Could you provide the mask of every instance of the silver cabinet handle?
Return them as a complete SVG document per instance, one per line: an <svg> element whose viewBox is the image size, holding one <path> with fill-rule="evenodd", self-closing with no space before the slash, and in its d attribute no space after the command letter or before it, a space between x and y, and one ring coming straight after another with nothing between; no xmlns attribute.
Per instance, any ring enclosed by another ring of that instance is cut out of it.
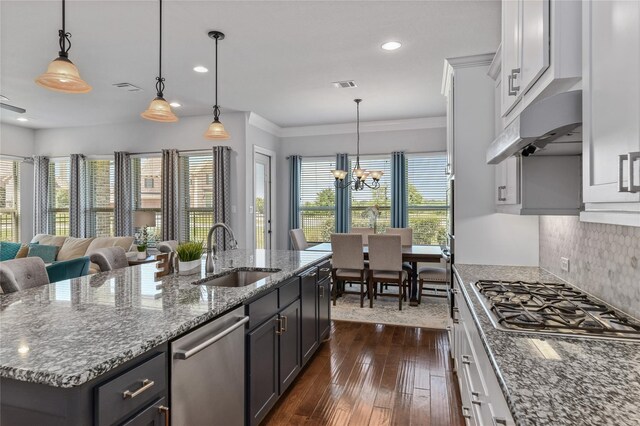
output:
<svg viewBox="0 0 640 426"><path fill-rule="evenodd" d="M228 328L212 337L188 350L176 350L174 354L174 358L181 360L185 360L201 351L207 347L220 340L249 321L249 317L243 317L243 318Z"/></svg>
<svg viewBox="0 0 640 426"><path fill-rule="evenodd" d="M462 358L462 364L468 365L472 364L471 363L469 359L469 356L467 355L463 355Z"/></svg>
<svg viewBox="0 0 640 426"><path fill-rule="evenodd" d="M520 86L516 86L515 87L514 82L517 78L517 74L521 73L521 68L516 68L511 70L511 73L508 78L509 88L508 86L509 91L508 92L509 96L516 96L520 90Z"/></svg>
<svg viewBox="0 0 640 426"><path fill-rule="evenodd" d="M165 418L165 426L169 426L170 423L169 418L169 411L170 411L169 407L168 407L161 405L158 408L159 412L163 414Z"/></svg>
<svg viewBox="0 0 640 426"><path fill-rule="evenodd" d="M625 186L623 183L624 177L625 177L624 164L625 161L628 161L629 157L627 154L623 154L625 155L619 155L618 158L618 192L629 192L629 186Z"/></svg>
<svg viewBox="0 0 640 426"><path fill-rule="evenodd" d="M482 403L478 398L479 398L479 393L477 392L473 391L471 392L472 398L472 404L474 404L481 407Z"/></svg>
<svg viewBox="0 0 640 426"><path fill-rule="evenodd" d="M323 272L328 272L332 269L328 268L320 268L320 271Z"/></svg>
<svg viewBox="0 0 640 426"><path fill-rule="evenodd" d="M463 406L462 409L463 413L463 417L467 419L469 419L471 418L471 414L468 412L470 411L469 408Z"/></svg>
<svg viewBox="0 0 640 426"><path fill-rule="evenodd" d="M501 425L505 426L507 425L507 421L505 418L499 417L494 417L493 419L494 425Z"/></svg>
<svg viewBox="0 0 640 426"><path fill-rule="evenodd" d="M275 320L277 324L275 333L278 335L281 335L283 331L282 328L282 318L276 318L276 320Z"/></svg>
<svg viewBox="0 0 640 426"><path fill-rule="evenodd" d="M124 391L122 395L123 395L123 399L132 398L130 399L134 398L147 390L153 386L154 386L155 382L151 380L145 378L142 382L142 386L137 390L133 392L129 390Z"/></svg>
<svg viewBox="0 0 640 426"><path fill-rule="evenodd" d="M320 292L319 297L324 298L325 292L325 290L324 285L320 285L319 288Z"/></svg>
<svg viewBox="0 0 640 426"><path fill-rule="evenodd" d="M460 320L456 318L454 318L453 321L454 324L459 324L460 322Z"/></svg>
<svg viewBox="0 0 640 426"><path fill-rule="evenodd" d="M507 201L506 197L504 197L502 191L505 190L506 190L506 186L498 186L498 201Z"/></svg>
<svg viewBox="0 0 640 426"><path fill-rule="evenodd" d="M638 152L630 152L628 155L628 192L635 193L640 192L640 182L636 186L635 182L634 169L634 165L636 161L640 160L640 151ZM640 176L638 176L639 180L640 180Z"/></svg>
<svg viewBox="0 0 640 426"><path fill-rule="evenodd" d="M282 331L283 333L287 331L288 325L288 317L283 315L282 316L283 322Z"/></svg>

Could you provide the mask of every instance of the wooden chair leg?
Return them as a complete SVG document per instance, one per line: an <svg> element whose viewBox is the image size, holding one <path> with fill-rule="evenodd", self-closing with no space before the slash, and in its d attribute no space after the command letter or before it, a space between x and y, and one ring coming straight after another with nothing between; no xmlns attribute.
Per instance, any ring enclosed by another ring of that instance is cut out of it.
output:
<svg viewBox="0 0 640 426"><path fill-rule="evenodd" d="M418 282L418 296L417 294L418 300L418 304L421 304L421 300L423 289L424 284L424 280L423 279L419 279Z"/></svg>
<svg viewBox="0 0 640 426"><path fill-rule="evenodd" d="M335 273L335 269L332 272L333 285L332 292L331 297L332 295L333 306L336 306L338 287L339 284Z"/></svg>

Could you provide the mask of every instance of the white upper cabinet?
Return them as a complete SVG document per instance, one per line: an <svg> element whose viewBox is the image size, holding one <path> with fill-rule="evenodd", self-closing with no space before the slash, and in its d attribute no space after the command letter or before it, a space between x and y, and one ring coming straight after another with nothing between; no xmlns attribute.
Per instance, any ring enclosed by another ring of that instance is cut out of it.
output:
<svg viewBox="0 0 640 426"><path fill-rule="evenodd" d="M502 30L501 113L504 128L527 106L535 100L568 90L581 80L581 0L502 0Z"/></svg>
<svg viewBox="0 0 640 426"><path fill-rule="evenodd" d="M583 186L585 211L580 217L584 221L640 226L640 1L592 1L584 3L583 20Z"/></svg>

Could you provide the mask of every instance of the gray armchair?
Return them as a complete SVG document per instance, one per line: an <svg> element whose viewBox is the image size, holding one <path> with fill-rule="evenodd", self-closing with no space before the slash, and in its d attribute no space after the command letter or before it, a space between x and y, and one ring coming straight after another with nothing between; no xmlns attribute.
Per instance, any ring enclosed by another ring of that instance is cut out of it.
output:
<svg viewBox="0 0 640 426"><path fill-rule="evenodd" d="M93 251L90 255L91 262L97 264L102 272L107 271L124 268L129 266L125 250L117 246L112 247L102 248Z"/></svg>
<svg viewBox="0 0 640 426"><path fill-rule="evenodd" d="M0 263L0 287L3 293L9 293L43 285L50 283L44 261L38 257L27 257L18 259L8 260Z"/></svg>

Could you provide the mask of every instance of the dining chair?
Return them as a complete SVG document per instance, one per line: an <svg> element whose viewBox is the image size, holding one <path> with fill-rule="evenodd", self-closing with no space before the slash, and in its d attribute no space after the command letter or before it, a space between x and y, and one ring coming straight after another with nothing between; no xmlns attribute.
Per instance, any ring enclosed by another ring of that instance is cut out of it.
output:
<svg viewBox="0 0 640 426"><path fill-rule="evenodd" d="M295 250L306 250L309 246L303 231L300 227L296 229L292 229L289 231L294 251Z"/></svg>
<svg viewBox="0 0 640 426"><path fill-rule="evenodd" d="M365 286L370 300L370 307L372 307L371 292L370 284L366 278L366 270L364 260L364 253L362 247L362 238L360 234L331 234L332 261L332 276L334 287L332 292L333 304L335 307L339 282L346 282L355 283L360 285L360 306L364 307Z"/></svg>
<svg viewBox="0 0 640 426"><path fill-rule="evenodd" d="M102 272L124 268L129 266L129 265L125 250L121 247L116 246L97 249L91 252L90 257L91 262L97 264Z"/></svg>
<svg viewBox="0 0 640 426"><path fill-rule="evenodd" d="M368 245L368 236L371 235L375 234L374 229L375 228L365 227L352 227L351 229L351 233L358 234L362 235L362 244L364 245Z"/></svg>
<svg viewBox="0 0 640 426"><path fill-rule="evenodd" d="M387 228L385 232L387 234L396 235L400 235L401 239L401 246L413 246L413 232L412 228Z"/></svg>
<svg viewBox="0 0 640 426"><path fill-rule="evenodd" d="M401 235L373 235L369 236L369 287L373 290L374 298L377 298L377 284L388 284L390 283L398 285L399 310L402 310L402 301L407 299L408 275L407 271L403 269ZM393 294L385 293L383 295L392 296L397 296Z"/></svg>
<svg viewBox="0 0 640 426"><path fill-rule="evenodd" d="M2 293L9 293L49 284L49 280L44 261L39 257L29 257L4 261L0 263L0 288Z"/></svg>
<svg viewBox="0 0 640 426"><path fill-rule="evenodd" d="M446 261L444 257L440 262L440 266L425 266L418 269L418 303L421 303L421 299L424 290L430 290L434 292L433 297L446 297L446 291L444 296L440 296L436 293L443 288L433 287L426 288L424 283L429 283L439 285L446 285L447 281L446 266Z"/></svg>

